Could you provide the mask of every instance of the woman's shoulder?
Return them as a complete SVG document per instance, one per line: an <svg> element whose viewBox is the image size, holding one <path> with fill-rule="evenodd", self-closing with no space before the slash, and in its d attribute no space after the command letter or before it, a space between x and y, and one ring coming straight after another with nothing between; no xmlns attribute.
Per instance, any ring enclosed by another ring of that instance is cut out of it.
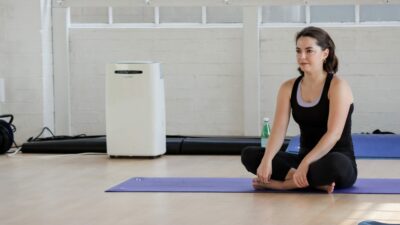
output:
<svg viewBox="0 0 400 225"><path fill-rule="evenodd" d="M289 90L291 91L297 78L291 78L291 79L284 81L281 85L281 89L288 90L289 92Z"/></svg>
<svg viewBox="0 0 400 225"><path fill-rule="evenodd" d="M291 88L294 84L297 78L291 78L291 79L284 81L281 86L284 87L290 87L291 90Z"/></svg>
<svg viewBox="0 0 400 225"><path fill-rule="evenodd" d="M282 83L280 87L280 92L285 95L290 96L295 82L297 78L293 78L288 80L287 80Z"/></svg>
<svg viewBox="0 0 400 225"><path fill-rule="evenodd" d="M344 78L339 75L335 74L332 79L331 84L329 90L329 94L327 95L331 95L334 94L334 95L338 94L343 95L341 94L352 96L352 93L351 88L349 84Z"/></svg>
<svg viewBox="0 0 400 225"><path fill-rule="evenodd" d="M334 74L334 75L331 82L331 86L333 89L350 88L350 86L346 80L344 78L337 74Z"/></svg>

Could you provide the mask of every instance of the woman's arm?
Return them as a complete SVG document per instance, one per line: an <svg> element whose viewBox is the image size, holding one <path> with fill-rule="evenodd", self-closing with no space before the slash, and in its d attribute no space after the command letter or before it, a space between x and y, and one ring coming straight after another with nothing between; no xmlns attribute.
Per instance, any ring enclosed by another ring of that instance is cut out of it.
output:
<svg viewBox="0 0 400 225"><path fill-rule="evenodd" d="M268 183L270 179L270 175L272 174L272 170L271 166L272 160L277 153L281 147L284 140L289 122L291 109L290 102L291 93L294 82L294 79L287 81L281 85L278 93L275 114L272 127L271 134L268 140L263 158L261 163L257 171L257 176L261 182Z"/></svg>
<svg viewBox="0 0 400 225"><path fill-rule="evenodd" d="M308 166L312 163L318 160L328 153L334 146L340 138L342 134L348 114L351 105L353 101L353 96L350 87L346 81L335 76L332 81L328 95L329 101L329 114L328 118L327 131L322 137L317 144L305 157L302 161L294 175L294 180L296 184L300 187L308 186L308 183L306 177L308 170Z"/></svg>
<svg viewBox="0 0 400 225"><path fill-rule="evenodd" d="M268 142L264 156L267 160L272 160L281 147L283 143L286 133L290 118L291 107L290 104L291 91L293 86L294 80L289 80L282 84L278 93L275 114L272 127L271 134L268 140Z"/></svg>

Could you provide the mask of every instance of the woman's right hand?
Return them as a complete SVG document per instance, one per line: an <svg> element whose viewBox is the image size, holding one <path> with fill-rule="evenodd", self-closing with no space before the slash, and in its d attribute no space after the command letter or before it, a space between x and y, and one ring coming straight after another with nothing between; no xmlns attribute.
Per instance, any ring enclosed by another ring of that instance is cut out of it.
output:
<svg viewBox="0 0 400 225"><path fill-rule="evenodd" d="M268 183L270 182L270 178L272 173L272 162L269 160L267 160L263 159L260 164L257 170L257 173L258 181L262 183Z"/></svg>

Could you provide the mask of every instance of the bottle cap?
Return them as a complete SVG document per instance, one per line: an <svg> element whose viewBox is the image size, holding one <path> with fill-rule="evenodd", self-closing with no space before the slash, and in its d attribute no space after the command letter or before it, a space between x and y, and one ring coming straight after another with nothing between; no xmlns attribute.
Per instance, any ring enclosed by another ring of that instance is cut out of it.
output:
<svg viewBox="0 0 400 225"><path fill-rule="evenodd" d="M265 117L263 119L264 122L269 122L269 118Z"/></svg>

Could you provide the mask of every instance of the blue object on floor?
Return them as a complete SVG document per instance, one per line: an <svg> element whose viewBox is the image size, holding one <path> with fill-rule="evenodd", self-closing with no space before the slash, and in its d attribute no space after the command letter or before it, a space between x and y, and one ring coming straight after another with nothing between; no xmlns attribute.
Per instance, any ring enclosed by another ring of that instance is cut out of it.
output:
<svg viewBox="0 0 400 225"><path fill-rule="evenodd" d="M384 223L375 221L371 221L370 220L366 221L363 221L358 224L359 225L400 225L400 224L394 224Z"/></svg>
<svg viewBox="0 0 400 225"><path fill-rule="evenodd" d="M352 134L353 141L355 154L356 158L400 158L400 135L386 134L385 135L379 134ZM291 139L286 151L292 153L297 153L299 150L299 136L296 136Z"/></svg>
<svg viewBox="0 0 400 225"><path fill-rule="evenodd" d="M159 177L155 178L147 177L134 177L105 191L108 192L206 192L229 193L244 193L267 192L312 193L325 193L314 189L302 189L290 191L262 190L263 191L255 190L252 186L252 178L196 178L192 177L188 178L176 177ZM335 189L333 193L352 194L400 194L400 179L365 179L359 178L353 187L344 189Z"/></svg>

